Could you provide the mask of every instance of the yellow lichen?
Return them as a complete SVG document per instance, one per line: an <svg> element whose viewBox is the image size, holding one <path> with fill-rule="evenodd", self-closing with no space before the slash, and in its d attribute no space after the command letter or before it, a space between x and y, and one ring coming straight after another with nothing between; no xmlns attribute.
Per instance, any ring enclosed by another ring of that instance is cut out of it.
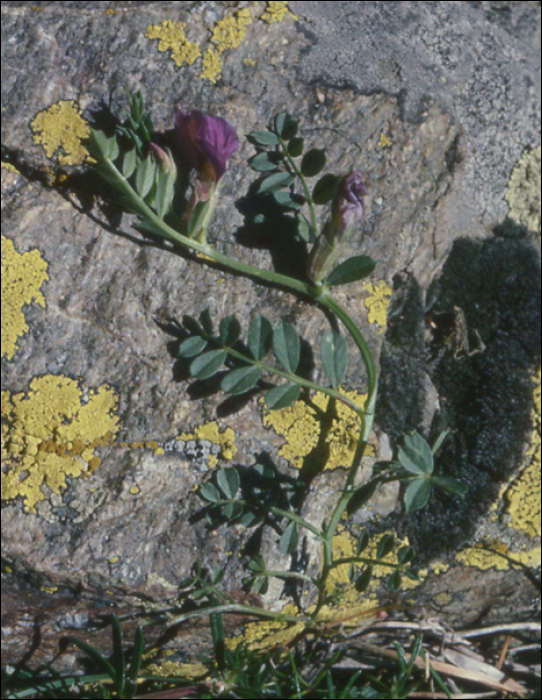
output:
<svg viewBox="0 0 542 700"><path fill-rule="evenodd" d="M441 574L447 572L451 566L447 563L446 563L439 561L434 561L436 562L432 562L430 567L432 572L436 574Z"/></svg>
<svg viewBox="0 0 542 700"><path fill-rule="evenodd" d="M541 146L534 149L528 149L522 156L512 171L505 198L510 207L509 218L531 231L540 233L541 227Z"/></svg>
<svg viewBox="0 0 542 700"><path fill-rule="evenodd" d="M53 594L58 591L58 587L50 586L46 586L44 585L39 587L41 591L49 594Z"/></svg>
<svg viewBox="0 0 542 700"><path fill-rule="evenodd" d="M19 170L12 164L11 163L2 161L1 164L2 169L8 170L8 171L16 173L19 173Z"/></svg>
<svg viewBox="0 0 542 700"><path fill-rule="evenodd" d="M96 447L109 443L111 438L119 429L119 420L114 413L118 400L112 389L103 384L97 391L87 391L87 402L82 404L82 390L75 380L62 376L47 375L32 380L29 393L11 394L8 390L1 393L1 459L2 463L1 492L3 500L22 497L26 512L36 512L35 504L46 498L47 490L58 494L66 488L66 478L80 476L99 466L99 460L94 453Z"/></svg>
<svg viewBox="0 0 542 700"><path fill-rule="evenodd" d="M260 17L261 20L269 23L282 22L287 13L295 20L299 19L288 9L289 2L281 1L270 1L266 3L266 8Z"/></svg>
<svg viewBox="0 0 542 700"><path fill-rule="evenodd" d="M384 332L386 325L387 315L387 311L391 298L391 290L384 280L377 283L365 282L361 284L364 290L368 292L370 296L365 299L365 305L368 310L368 319L370 323L375 323L380 327L380 332Z"/></svg>
<svg viewBox="0 0 542 700"><path fill-rule="evenodd" d="M527 533L531 538L540 537L541 531L541 485L540 481L541 465L541 371L540 366L534 378L535 386L533 392L534 405L532 417L533 421L533 430L530 443L519 478L515 479L511 485L507 486L504 492L504 498L506 502L506 510L511 516L510 526Z"/></svg>
<svg viewBox="0 0 542 700"><path fill-rule="evenodd" d="M221 446L221 456L225 459L232 459L238 450L235 444L235 433L231 428L227 428L224 432L220 432L218 425L216 421L211 421L195 428L194 433L182 433L180 439L187 441L196 439L205 440L214 444Z"/></svg>
<svg viewBox="0 0 542 700"><path fill-rule="evenodd" d="M207 666L203 664L184 664L180 662L168 662L145 665L145 672L149 674L162 677L181 678L194 681L203 679L207 677L209 673ZM149 655L148 651L145 656Z"/></svg>
<svg viewBox="0 0 542 700"><path fill-rule="evenodd" d="M337 586L344 588L344 601L359 604L359 593L352 585L349 578L350 564L345 564L334 569L328 578L327 589L329 594ZM333 540L333 554L335 559L352 557L356 555L357 540L344 528L340 526ZM373 569L373 576L368 590L377 589L393 572L391 566L375 565ZM376 559L378 545L385 535L396 534L390 531L377 534L370 541L368 545L363 551L361 556L371 559ZM383 560L390 564L397 564L397 551L400 547L409 545L408 539L401 540L397 537L394 548ZM419 585L419 582L404 577L402 588L413 588ZM418 572L420 579L425 578L426 572Z"/></svg>
<svg viewBox="0 0 542 700"><path fill-rule="evenodd" d="M90 133L89 127L81 116L81 112L74 101L61 101L41 112L35 117L30 126L34 134L34 143L42 145L48 158L52 158L55 153L59 151L58 160L61 165L75 165L83 163L88 156L88 150L82 145L82 140L88 137Z"/></svg>
<svg viewBox="0 0 542 700"><path fill-rule="evenodd" d="M213 29L210 41L215 44L219 53L236 48L240 45L245 37L248 27L252 22L252 15L248 9L242 8L237 13L225 17L217 22Z"/></svg>
<svg viewBox="0 0 542 700"><path fill-rule="evenodd" d="M165 20L159 24L146 26L145 36L150 39L159 39L158 51L163 52L171 50L171 57L178 66L182 66L184 62L191 66L201 54L199 44L188 41L184 31L186 23L169 20Z"/></svg>
<svg viewBox="0 0 542 700"><path fill-rule="evenodd" d="M1 357L7 356L8 361L12 358L17 348L17 340L29 329L22 310L24 305L30 304L33 300L39 305L45 308L45 299L39 290L45 280L49 279L47 272L47 264L37 249L21 254L16 251L12 241L2 235L1 240L1 291L2 307L1 330Z"/></svg>
<svg viewBox="0 0 542 700"><path fill-rule="evenodd" d="M271 410L263 417L264 427L272 427L276 433L286 438L286 444L280 448L279 454L289 461L294 467L301 468L305 457L318 446L323 426L316 410L301 400L289 407L281 410ZM360 421L357 415L344 403L336 401L336 416L332 419L330 429L326 429L325 446L329 453L325 468L349 467L353 460L360 428ZM319 409L326 411L330 398L322 392L316 392L312 400ZM340 391L363 409L367 395L355 392ZM373 454L373 448L369 446L365 454Z"/></svg>
<svg viewBox="0 0 542 700"><path fill-rule="evenodd" d="M482 546L467 547L456 554L456 560L466 565L476 567L482 570L487 570L491 568L498 570L509 570L511 567L510 559L516 560L520 564L530 567L536 567L540 565L541 557L541 548L538 546L528 551L510 553L503 556L494 547L490 548L485 548ZM502 549L506 552L507 548L503 545L500 549Z"/></svg>
<svg viewBox="0 0 542 700"><path fill-rule="evenodd" d="M449 604L452 602L453 598L451 594L447 592L443 592L434 596L433 601L436 605L441 607Z"/></svg>
<svg viewBox="0 0 542 700"><path fill-rule="evenodd" d="M211 47L206 49L203 58L203 69L200 78L209 80L215 84L221 74L223 66L223 62L218 51Z"/></svg>
<svg viewBox="0 0 542 700"><path fill-rule="evenodd" d="M129 490L130 494L135 495L139 493L140 491L139 487L137 486L131 486Z"/></svg>
<svg viewBox="0 0 542 700"><path fill-rule="evenodd" d="M220 76L223 66L221 55L224 51L236 48L241 44L245 37L248 27L252 22L252 17L250 11L245 8L241 8L236 14L227 16L217 22L213 29L210 41L216 48L210 47L206 49L203 59L203 70L200 76L203 79L208 79L215 83Z"/></svg>
<svg viewBox="0 0 542 700"><path fill-rule="evenodd" d="M382 133L381 133L379 141L377 145L378 147L382 148L391 147L392 143L390 139L386 134Z"/></svg>
<svg viewBox="0 0 542 700"><path fill-rule="evenodd" d="M331 606L323 606L318 615L318 622L325 626L349 626L356 627L373 622L381 611L378 607L375 590L381 586L382 580L388 577L393 570L391 567L375 566L372 580L368 592L359 593L349 579L350 563L332 569L327 583L326 592L335 596L337 603ZM243 634L226 641L228 648L235 648L241 643L246 643L252 649L267 649L288 644L304 630L304 623L295 624L270 621L261 621L248 624ZM333 542L333 555L334 559L356 556L356 540L347 530L339 528ZM363 555L369 558L375 558L379 542L386 532L373 538ZM394 550L384 559L391 564L397 564L397 548L408 544L408 540L397 540ZM293 604L286 604L281 613L296 616L300 614L298 608ZM403 587L412 588L420 584L409 579L404 579ZM307 612L312 613L315 607L310 607Z"/></svg>

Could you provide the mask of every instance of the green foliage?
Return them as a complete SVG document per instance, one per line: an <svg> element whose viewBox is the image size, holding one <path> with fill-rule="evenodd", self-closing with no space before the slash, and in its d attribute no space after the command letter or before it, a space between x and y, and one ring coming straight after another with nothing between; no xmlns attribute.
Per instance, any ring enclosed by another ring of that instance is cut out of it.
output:
<svg viewBox="0 0 542 700"><path fill-rule="evenodd" d="M218 337L214 335L212 323L208 309L201 314L199 322L191 316L183 317L183 325L188 337L180 342L177 352L178 357L191 359L190 376L201 380L208 379L223 370L220 385L224 392L234 395L244 394L259 386L263 371L268 375L274 373L284 377L287 381L268 390L265 396L265 402L268 409L281 409L290 406L298 400L302 386L318 389L318 386L296 374L301 356L301 340L294 326L282 320L275 329L267 318L260 314L255 317L249 326L246 343L240 340L242 330L240 322L233 314L220 321ZM322 362L333 389L337 389L344 377L347 365L347 351L346 342L340 334L333 332L325 335L322 341ZM263 361L271 351L282 369Z"/></svg>
<svg viewBox="0 0 542 700"><path fill-rule="evenodd" d="M328 286L335 286L358 281L372 274L376 266L376 262L368 256L354 256L340 264L326 277L325 284Z"/></svg>
<svg viewBox="0 0 542 700"><path fill-rule="evenodd" d="M274 331L273 338L273 346L274 352L278 360L282 365L285 371L291 373L295 372L298 366L300 357L300 339L294 326L286 322L282 321Z"/></svg>
<svg viewBox="0 0 542 700"><path fill-rule="evenodd" d="M337 388L342 382L344 378L347 366L348 356L347 344L343 336L333 331L329 331L324 334L321 343L321 354L322 360L326 374L330 381L332 387Z"/></svg>
<svg viewBox="0 0 542 700"><path fill-rule="evenodd" d="M326 148L311 148L305 152L305 138L298 136L299 122L285 110L274 117L268 130L258 130L251 133L248 138L256 146L257 153L250 161L250 167L256 172L261 174L263 178L259 185L258 194L272 194L275 202L280 209L298 211L305 205L309 207L310 214L308 218L299 212L296 218L298 226L298 237L308 243L313 243L317 239L315 204L327 204L333 196L339 178L331 174L325 175L320 179L311 193L306 179L319 175L326 165ZM302 193L296 193L294 189L296 180L300 182Z"/></svg>
<svg viewBox="0 0 542 700"><path fill-rule="evenodd" d="M422 508L426 505L431 493L432 486L437 487L463 498L468 488L453 478L433 476L434 464L433 456L444 440L446 433L440 435L432 449L424 438L417 433L413 433L404 437L403 444L398 447L399 470L397 476L407 484L404 501L407 513Z"/></svg>

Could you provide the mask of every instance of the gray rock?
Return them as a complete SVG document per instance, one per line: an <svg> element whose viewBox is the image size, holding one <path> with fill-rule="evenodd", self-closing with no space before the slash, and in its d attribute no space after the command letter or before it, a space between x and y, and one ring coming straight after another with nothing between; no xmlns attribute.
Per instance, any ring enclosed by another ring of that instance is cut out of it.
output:
<svg viewBox="0 0 542 700"><path fill-rule="evenodd" d="M175 599L195 560L225 568L224 589L237 592L257 536L240 526L209 529L201 513L202 503L194 490L216 466L247 468L267 459L288 478L300 472L279 452L285 440L263 424L264 412L255 395L234 400L214 391L213 382L190 382L185 364L175 358L180 320L209 308L216 324L226 314L237 313L245 332L253 314L294 323L304 339L314 345L328 325L322 313L294 297L198 263L182 252L133 232L130 219L96 197L95 185L66 144L49 157L28 125L53 104L74 99L88 119L107 104L115 114L124 109L123 85L145 94L158 130L167 134L179 105L219 114L235 125L242 143L229 168L211 236L218 250L244 261L285 272L304 264L305 250L287 238L293 222L284 216L265 224L256 224L250 187L255 178L245 164L255 151L244 136L285 108L298 117L307 144L326 147L329 172L365 171L371 195L362 233L351 238L348 254L369 254L379 262L373 279L396 287L387 335L367 317L367 291L359 283L339 288L336 295L363 331L384 372L379 417L382 446L375 437L376 458L389 459L389 446L403 431L437 425L443 402L453 403L454 449L445 459L451 472L456 459L471 469L483 448L485 465L491 461L500 427L509 421L499 410L499 392L484 407L483 428L491 427L490 439L475 445L474 418L451 396L456 358L442 355L432 365L427 351L426 290L435 290L436 311L442 315L461 303L474 328L481 328L490 309L462 300L478 262L493 245L523 270L504 267L506 275L527 276L512 302L515 315L530 304L524 324L507 327L506 295L499 299L498 317L486 321L502 338L509 363L521 347L521 369L506 380L512 403L522 401L520 426L509 436L510 451L488 479L487 494L519 467L531 404L527 378L540 360L539 335L524 335L525 324L540 329L539 276L539 239L520 227L518 239L494 238L493 228L503 224L509 209L503 197L510 174L525 148L539 144L540 98L540 3L352 2L291 2L299 22L252 23L245 42L225 55L223 74L216 84L200 80L198 64L180 68L145 35L146 26L171 18L171 3L123 3L117 14L104 14L105 3L42 2L38 11L26 3L2 2L2 160L17 166L20 175L2 169L2 233L15 247L9 258L37 288L20 306L28 328L17 335L12 354L2 357L2 556L15 581L29 579L37 596L41 585L84 591L94 602L109 589L122 601ZM215 19L227 12L222 3L175 3L175 20L186 21L189 40L204 42ZM276 531L265 527L259 545L271 568L291 565L317 571L319 551L309 539L294 562L278 554ZM357 518L388 517L422 547L428 535L398 515L398 490L391 489ZM342 471L324 472L303 514L319 522L336 498ZM466 377L483 393L495 385L500 345L480 333L488 351L463 361L467 367L491 359L487 383ZM351 358L344 386L362 393L366 389L364 367L349 343ZM57 626L83 627L89 612L69 603L58 614ZM497 599L522 573L511 571L491 578ZM489 519L481 508L461 531L468 542ZM267 604L280 607L290 597L280 584L267 596ZM17 257L35 249L46 263L48 280L40 276L35 258ZM8 661L18 656L25 633L13 634L13 651L3 650ZM442 579L436 574L420 598L442 593ZM533 594L528 585L516 587L516 610ZM479 576L478 570L456 561L457 578ZM304 357L314 377L323 379L317 356ZM454 288L451 263L463 269L462 287ZM197 432L217 420L220 436ZM461 611L451 605L448 621L462 620ZM383 526L377 518L369 525L376 534ZM490 294L500 291L497 270ZM504 529L487 531L505 540ZM69 179L54 178L51 166ZM35 302L40 291L46 306Z"/></svg>

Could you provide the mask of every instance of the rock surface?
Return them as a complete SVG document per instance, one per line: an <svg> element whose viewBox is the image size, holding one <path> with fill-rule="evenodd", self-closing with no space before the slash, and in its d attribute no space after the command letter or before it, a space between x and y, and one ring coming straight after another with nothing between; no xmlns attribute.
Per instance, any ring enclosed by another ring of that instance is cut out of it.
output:
<svg viewBox="0 0 542 700"><path fill-rule="evenodd" d="M198 515L202 504L194 490L217 465L247 468L266 460L291 477L316 456L304 450L319 429L305 412L286 426L284 417L266 415L254 394L242 401L225 398L211 382L188 382L187 367L174 358L177 320L209 308L215 320L236 312L246 328L253 313L292 323L313 344L327 327L322 313L280 291L224 274L132 232L129 219L95 199L75 134L84 135L84 121L107 103L114 113L124 109L122 85L144 92L158 131L168 131L179 104L224 116L241 135L241 147L231 163L211 236L219 250L251 263L286 271L304 263L305 250L290 248L288 217L256 224L249 195L253 176L245 163L255 152L244 136L285 108L298 117L307 143L326 147L329 172L363 169L372 194L362 234L353 236L349 252L367 254L379 261L372 284L340 287L337 296L364 332L383 372L375 447L382 460L403 432L448 427L453 431L438 467L469 482L472 501L436 498L421 517L405 519L393 488L374 506L381 519L368 523L375 538L390 527L419 547L425 567L422 586L408 592L452 624L469 624L487 609L487 619L529 619L540 598L531 580L498 552L533 570L540 566L540 198L530 194L533 179L540 181L540 3L346 2L290 2L292 15L263 17L265 3L148 3L2 2L2 620L11 641L2 647L2 662L20 660L29 628L51 613L51 638L87 613L93 618L108 590L120 612L173 598L196 559L225 569L224 588L239 591L254 534L235 526L210 530ZM315 484L316 496L304 513L318 521L345 472L327 469ZM195 44L218 51L223 73L202 79L202 58L188 65ZM235 37L226 47L208 41L219 20L240 10ZM362 363L352 349L345 387L362 395L366 387ZM467 321L467 345L450 345L449 317L457 306ZM275 532L264 530L260 546L270 567L289 565L277 555ZM337 445L347 444L350 426L336 422ZM515 165L527 157L526 175L509 180ZM522 519L513 506L517 492L530 515ZM282 606L281 591L276 587L266 602ZM366 598L374 602L383 589L378 584ZM162 22L186 22L185 30ZM318 552L307 543L313 565ZM475 547L490 542L493 553Z"/></svg>

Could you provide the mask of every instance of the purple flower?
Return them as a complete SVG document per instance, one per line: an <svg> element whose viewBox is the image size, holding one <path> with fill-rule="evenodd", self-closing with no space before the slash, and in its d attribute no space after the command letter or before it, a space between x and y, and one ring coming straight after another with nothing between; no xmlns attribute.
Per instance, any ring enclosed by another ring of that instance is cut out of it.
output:
<svg viewBox="0 0 542 700"><path fill-rule="evenodd" d="M239 140L235 129L223 118L205 114L197 110L184 111L181 106L175 117L175 135L181 154L191 166L200 172L203 180L218 182L226 171L226 163L239 146Z"/></svg>
<svg viewBox="0 0 542 700"><path fill-rule="evenodd" d="M369 190L363 181L363 174L357 171L353 171L342 178L337 187L332 206L332 219L334 224L341 228L343 233L353 226L357 222L361 223L363 219L364 207L363 196L367 194Z"/></svg>
<svg viewBox="0 0 542 700"><path fill-rule="evenodd" d="M353 171L343 177L338 183L333 200L331 217L327 220L320 235L316 241L310 253L308 265L308 273L311 279L318 284L325 279L335 264L339 259L348 241L356 223L361 223L363 219L364 207L363 197L368 193L368 187L364 184L362 172Z"/></svg>

